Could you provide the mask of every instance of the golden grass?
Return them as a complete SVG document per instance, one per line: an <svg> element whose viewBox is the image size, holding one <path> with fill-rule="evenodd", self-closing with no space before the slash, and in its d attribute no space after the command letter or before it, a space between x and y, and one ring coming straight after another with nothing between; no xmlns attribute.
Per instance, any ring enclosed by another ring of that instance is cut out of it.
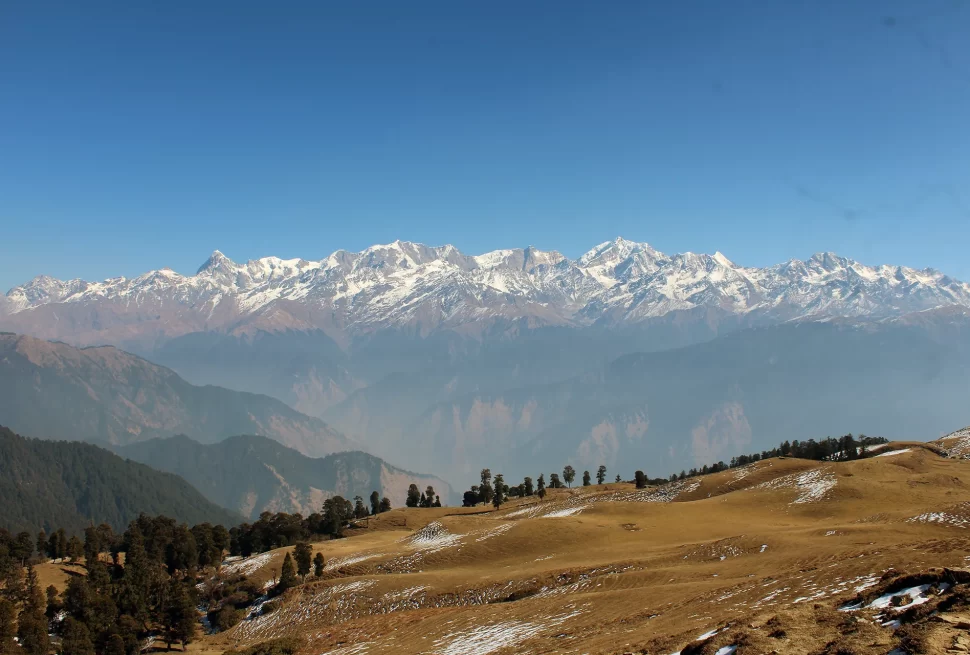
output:
<svg viewBox="0 0 970 655"><path fill-rule="evenodd" d="M649 502L670 489L641 493L629 483L555 490L544 500L515 500L496 512L481 508L397 509L350 533L350 538L314 544L329 561L325 577L288 592L275 612L246 620L225 634L206 637L196 648L217 650L289 635L305 637L307 654L436 653L443 655L482 655L486 653L669 653L686 648L713 654L722 646L737 645L737 654L886 653L906 639L936 647L950 638L948 623L915 623L898 634L873 622L873 612L841 613L837 608L889 570L916 572L935 567L962 567L970 555L970 461L948 460L916 443L908 453L845 463L777 459L679 484L680 494L670 502ZM287 548L266 555L252 577L260 583L274 578ZM695 641L702 633L726 628L706 641Z"/></svg>

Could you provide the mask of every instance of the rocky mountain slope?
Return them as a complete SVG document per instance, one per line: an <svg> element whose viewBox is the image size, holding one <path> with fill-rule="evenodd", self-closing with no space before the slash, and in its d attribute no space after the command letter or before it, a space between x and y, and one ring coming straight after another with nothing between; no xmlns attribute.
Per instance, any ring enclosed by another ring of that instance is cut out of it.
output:
<svg viewBox="0 0 970 655"><path fill-rule="evenodd" d="M307 457L267 438L255 436L231 437L215 444L204 445L183 436L155 439L114 449L123 456L181 476L191 483L213 502L232 509L253 520L263 511L309 514L320 511L324 499L337 494L350 499L360 495L368 507L370 492L375 491L389 498L394 506L403 506L409 484L415 483L422 491L430 484L445 503L454 501L449 485L437 477L409 472L390 465L377 457L361 452L342 452L319 459Z"/></svg>
<svg viewBox="0 0 970 655"><path fill-rule="evenodd" d="M318 419L302 415L274 398L209 386L201 387L190 385L173 371L112 347L82 348L7 333L0 335L0 422L22 433L48 438L82 440L124 444L182 433L207 442L242 433L262 434L310 455L321 455L354 448L354 443Z"/></svg>
<svg viewBox="0 0 970 655"><path fill-rule="evenodd" d="M41 529L49 531L61 527L76 534L90 525L106 522L120 532L142 512L153 515L163 514L191 524L209 522L230 527L241 521L242 517L209 501L182 478L127 460L94 445L23 438L6 428L0 428L0 527L13 531L27 530L34 534Z"/></svg>
<svg viewBox="0 0 970 655"><path fill-rule="evenodd" d="M517 476L539 474L536 462L572 464L580 471L602 464L636 466L654 474L716 462L738 451L759 450L785 439L802 439L857 432L909 440L921 434L940 435L968 421L967 402L970 385L970 312L941 310L934 316L922 315L917 325L910 318L863 324L841 321L797 323L739 331L681 349L625 355L603 366L565 380L503 389L472 390L448 395L446 389L462 377L456 370L416 377L395 376L356 392L326 413L330 424L358 437L403 466L415 466L419 460L432 470L470 477L483 465Z"/></svg>

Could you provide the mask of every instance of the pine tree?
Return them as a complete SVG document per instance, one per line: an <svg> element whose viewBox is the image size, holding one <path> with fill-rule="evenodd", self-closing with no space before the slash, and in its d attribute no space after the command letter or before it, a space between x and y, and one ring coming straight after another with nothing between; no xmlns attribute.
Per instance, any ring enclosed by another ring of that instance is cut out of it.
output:
<svg viewBox="0 0 970 655"><path fill-rule="evenodd" d="M537 481L537 493L542 499L545 495L545 481L544 474L540 474Z"/></svg>
<svg viewBox="0 0 970 655"><path fill-rule="evenodd" d="M62 630L62 645L60 651L60 655L95 655L95 650L93 645L88 627L83 623L72 617L66 617Z"/></svg>
<svg viewBox="0 0 970 655"><path fill-rule="evenodd" d="M126 655L127 651L126 647L125 640L120 634L113 634L108 638L103 655Z"/></svg>
<svg viewBox="0 0 970 655"><path fill-rule="evenodd" d="M276 588L277 593L282 593L297 585L296 574L296 570L292 558L287 551L282 564L280 578Z"/></svg>
<svg viewBox="0 0 970 655"><path fill-rule="evenodd" d="M313 560L314 573L315 577L321 577L324 572L325 560L324 556L321 552L317 552Z"/></svg>
<svg viewBox="0 0 970 655"><path fill-rule="evenodd" d="M168 597L164 615L164 625L166 632L166 640L170 648L172 643L180 643L184 652L187 645L193 641L197 633L198 619L194 600L191 595L195 588L183 583L174 577L169 584ZM292 560L290 565L292 573Z"/></svg>
<svg viewBox="0 0 970 655"><path fill-rule="evenodd" d="M575 469L570 465L565 465L563 472L563 479L571 488L571 484L575 477Z"/></svg>
<svg viewBox="0 0 970 655"><path fill-rule="evenodd" d="M606 478L607 468L605 465L599 465L596 476L598 485L602 485Z"/></svg>
<svg viewBox="0 0 970 655"><path fill-rule="evenodd" d="M591 478L590 474L588 470L585 470L583 476L583 486L590 486L591 482Z"/></svg>
<svg viewBox="0 0 970 655"><path fill-rule="evenodd" d="M379 510L381 513L389 511L392 509L391 501L387 497L383 497L380 503Z"/></svg>
<svg viewBox="0 0 970 655"><path fill-rule="evenodd" d="M643 471L637 470L635 473L635 483L637 489L644 489L647 485L646 477Z"/></svg>
<svg viewBox="0 0 970 655"><path fill-rule="evenodd" d="M357 495L355 498L354 515L356 519L366 518L369 514L364 504L362 496Z"/></svg>
<svg viewBox="0 0 970 655"><path fill-rule="evenodd" d="M80 539L76 536L72 536L67 542L66 551L66 556L76 563L84 556L84 546Z"/></svg>
<svg viewBox="0 0 970 655"><path fill-rule="evenodd" d="M84 538L83 549L86 566L89 570L99 558L99 554L101 550L100 540L100 536L96 528L92 526L84 529Z"/></svg>
<svg viewBox="0 0 970 655"><path fill-rule="evenodd" d="M534 492L533 481L531 477L526 476L523 481L524 495L528 496L532 496Z"/></svg>
<svg viewBox="0 0 970 655"><path fill-rule="evenodd" d="M420 498L418 505L420 507L424 508L428 507L428 500L424 492L422 492Z"/></svg>
<svg viewBox="0 0 970 655"><path fill-rule="evenodd" d="M621 481L621 477L618 473L615 478L615 482L618 483L622 482Z"/></svg>
<svg viewBox="0 0 970 655"><path fill-rule="evenodd" d="M434 507L438 507L438 508L442 507L440 496L436 495L435 500Z"/></svg>
<svg viewBox="0 0 970 655"><path fill-rule="evenodd" d="M18 618L18 639L25 655L47 655L50 648L50 641L48 635L48 625L45 613L46 603L39 586L37 575L32 566L28 567L25 586L23 607Z"/></svg>
<svg viewBox="0 0 970 655"><path fill-rule="evenodd" d="M562 487L562 483L557 473L550 473L550 480L549 487L552 488L557 489Z"/></svg>
<svg viewBox="0 0 970 655"><path fill-rule="evenodd" d="M494 486L492 502L494 507L497 509L505 502L505 493L504 476L501 474L497 474L494 479Z"/></svg>
<svg viewBox="0 0 970 655"><path fill-rule="evenodd" d="M20 649L14 639L17 634L16 625L16 608L12 602L4 598L0 598L0 655L13 655Z"/></svg>
<svg viewBox="0 0 970 655"><path fill-rule="evenodd" d="M312 564L312 546L306 542L298 542L294 549L294 557L296 561L297 572L304 581L306 577L310 572Z"/></svg>
<svg viewBox="0 0 970 655"><path fill-rule="evenodd" d="M379 493L375 489L370 496L371 514L376 516L380 511L380 497Z"/></svg>
<svg viewBox="0 0 970 655"><path fill-rule="evenodd" d="M44 530L38 531L36 542L36 549L38 556L42 559L46 559L48 547L48 538Z"/></svg>
<svg viewBox="0 0 970 655"><path fill-rule="evenodd" d="M421 494L416 484L412 483L409 487L407 494L406 503L406 507L418 507L421 499Z"/></svg>
<svg viewBox="0 0 970 655"><path fill-rule="evenodd" d="M493 490L491 483L492 475L490 469L485 468L481 470L480 477L481 483L479 486L479 499L484 504L492 502Z"/></svg>
<svg viewBox="0 0 970 655"><path fill-rule="evenodd" d="M62 608L57 588L53 585L49 585L46 590L46 595L47 601L45 614L49 620L54 618L56 615Z"/></svg>

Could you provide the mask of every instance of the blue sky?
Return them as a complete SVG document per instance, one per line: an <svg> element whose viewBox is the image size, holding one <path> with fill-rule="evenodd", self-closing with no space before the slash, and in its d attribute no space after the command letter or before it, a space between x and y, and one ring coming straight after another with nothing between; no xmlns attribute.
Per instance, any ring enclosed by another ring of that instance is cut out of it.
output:
<svg viewBox="0 0 970 655"><path fill-rule="evenodd" d="M575 255L618 234L668 251L722 252L743 265L765 265L827 249L868 262L931 266L970 280L970 29L968 2L823 1L571 2L246 2L58 2L14 0L0 5L0 284L3 290L39 274L96 279L166 266L192 273L216 247L238 261L265 255L312 258L400 238L434 244L451 243L470 253L530 244Z"/></svg>

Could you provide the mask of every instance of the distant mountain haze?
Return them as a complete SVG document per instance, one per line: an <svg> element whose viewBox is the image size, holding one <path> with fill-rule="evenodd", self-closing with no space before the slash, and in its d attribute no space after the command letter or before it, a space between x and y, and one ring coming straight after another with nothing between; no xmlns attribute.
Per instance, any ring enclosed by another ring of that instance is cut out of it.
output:
<svg viewBox="0 0 970 655"><path fill-rule="evenodd" d="M0 334L0 422L19 432L46 438L80 440L123 444L182 433L202 441L211 441L242 433L260 433L308 454L321 455L354 448L354 443L318 419L300 414L275 398L209 386L192 386L171 370L112 347L79 348L14 334Z"/></svg>
<svg viewBox="0 0 970 655"><path fill-rule="evenodd" d="M403 506L409 485L415 483L422 491L432 485L444 504L456 503L456 496L446 482L433 476L408 472L390 465L378 458L361 452L343 452L319 459L307 457L265 437L251 436L230 437L218 443L202 445L182 435L166 439L155 439L114 449L123 456L178 475L189 481L211 501L254 519L263 511L309 514L321 510L324 499L336 495L351 499L360 495L369 508L369 496L374 491L389 498L394 507Z"/></svg>
<svg viewBox="0 0 970 655"><path fill-rule="evenodd" d="M932 438L970 421L970 388L965 373L970 285L931 269L865 265L829 252L760 269L737 265L722 254L664 254L646 244L617 239L600 244L576 260L532 247L467 256L452 246L432 247L400 241L354 253L339 251L319 260L266 258L238 264L216 251L193 276L165 270L100 282L62 281L41 277L9 291L0 309L0 327L79 345L112 343L171 368L194 385L216 385L277 398L307 416L288 431L302 434L309 416L321 420L367 450L401 467L435 473L457 487L466 485L484 465L516 476L571 462L579 471L600 465L646 468L652 476L771 445L785 438L807 438L854 431L899 438ZM267 431L280 422L256 417L259 427L197 433L176 429L147 436L264 434L312 456L355 447L311 450L300 436L281 438Z"/></svg>

